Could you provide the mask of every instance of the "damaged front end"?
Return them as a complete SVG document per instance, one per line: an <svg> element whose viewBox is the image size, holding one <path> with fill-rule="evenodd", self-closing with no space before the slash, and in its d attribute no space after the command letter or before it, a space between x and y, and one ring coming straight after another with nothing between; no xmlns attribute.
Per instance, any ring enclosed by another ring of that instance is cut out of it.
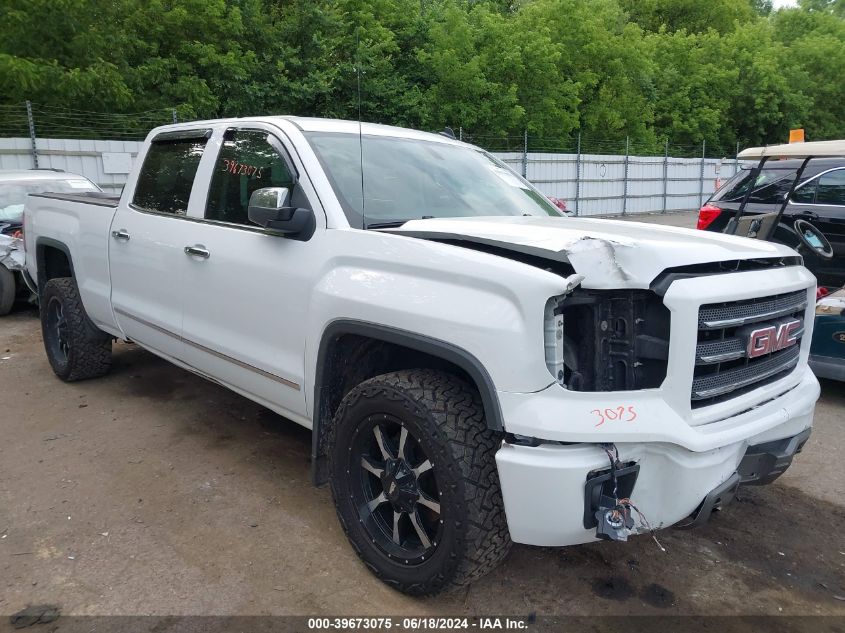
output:
<svg viewBox="0 0 845 633"><path fill-rule="evenodd" d="M33 288L27 279L25 268L24 240L18 236L1 233L4 227L0 226L0 266L3 270L0 276L0 315L5 315L10 311L15 301L28 301L35 304L37 298Z"/></svg>
<svg viewBox="0 0 845 633"><path fill-rule="evenodd" d="M12 271L22 271L25 267L25 257L23 243L23 239L0 233L0 264Z"/></svg>
<svg viewBox="0 0 845 633"><path fill-rule="evenodd" d="M669 347L670 313L658 295L649 290L592 290L577 288L568 294L550 299L546 306L546 364L557 382L571 391L625 391L659 387L666 377Z"/></svg>

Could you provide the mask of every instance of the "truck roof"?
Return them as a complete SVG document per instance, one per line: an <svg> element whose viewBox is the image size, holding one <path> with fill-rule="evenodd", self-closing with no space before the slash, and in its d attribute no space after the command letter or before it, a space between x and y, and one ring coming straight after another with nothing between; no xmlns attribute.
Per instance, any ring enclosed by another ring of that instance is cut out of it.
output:
<svg viewBox="0 0 845 633"><path fill-rule="evenodd" d="M359 130L359 122L355 120L346 120L311 117L302 117L286 115L269 115L262 116L194 121L163 126L155 129L159 131L177 130L207 125L225 123L237 124L260 121L271 123L283 120L291 122L301 130L305 132L329 132L357 134ZM390 136L400 138L418 139L449 144L468 145L457 140L438 133L415 130L408 128L366 122L362 122L360 126L363 134L378 136Z"/></svg>

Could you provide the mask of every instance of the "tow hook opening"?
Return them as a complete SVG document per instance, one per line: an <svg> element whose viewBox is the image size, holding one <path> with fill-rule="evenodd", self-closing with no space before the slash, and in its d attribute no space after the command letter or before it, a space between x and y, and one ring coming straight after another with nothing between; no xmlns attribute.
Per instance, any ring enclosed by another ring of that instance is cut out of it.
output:
<svg viewBox="0 0 845 633"><path fill-rule="evenodd" d="M596 537L607 540L626 541L628 536L634 532L635 522L630 510L637 510L630 500L640 468L636 462L620 462L618 451L614 444L603 444L602 447L608 456L610 464L608 468L590 471L587 476L585 487L583 524L586 529L596 528Z"/></svg>
<svg viewBox="0 0 845 633"><path fill-rule="evenodd" d="M615 471L616 485L616 495L614 495L614 476L613 469L609 468L598 470L594 470L588 473L585 485L585 499L583 524L586 529L599 527L600 521L608 511L612 512L618 504L618 499L631 498L640 467L637 463L631 462L622 463Z"/></svg>

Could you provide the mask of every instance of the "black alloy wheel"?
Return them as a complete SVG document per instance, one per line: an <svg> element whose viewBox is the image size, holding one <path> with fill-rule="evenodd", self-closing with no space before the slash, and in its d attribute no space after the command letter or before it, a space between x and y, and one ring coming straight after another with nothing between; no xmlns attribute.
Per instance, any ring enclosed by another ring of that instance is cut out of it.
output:
<svg viewBox="0 0 845 633"><path fill-rule="evenodd" d="M62 301L59 297L54 296L50 298L46 307L44 338L45 345L48 347L48 353L62 363L66 363L70 354L70 344L68 328L68 322L64 313L64 307Z"/></svg>
<svg viewBox="0 0 845 633"><path fill-rule="evenodd" d="M388 372L360 383L346 394L337 410L328 437L331 488L339 520L356 553L379 579L405 593L422 596L465 585L496 567L511 547L494 453L501 447L502 436L487 427L478 390L455 375L430 369Z"/></svg>
<svg viewBox="0 0 845 633"><path fill-rule="evenodd" d="M46 355L55 374L64 381L69 382L102 376L109 372L111 365L111 336L97 328L88 317L84 309L74 278L52 278L40 289L40 313L43 339Z"/></svg>
<svg viewBox="0 0 845 633"><path fill-rule="evenodd" d="M370 416L363 421L356 431L350 450L352 464L358 463L358 472L349 476L357 477L352 486L352 493L361 521L379 548L389 557L411 565L422 562L433 554L442 532L440 497L434 466L418 441L401 421L393 416L383 414Z"/></svg>

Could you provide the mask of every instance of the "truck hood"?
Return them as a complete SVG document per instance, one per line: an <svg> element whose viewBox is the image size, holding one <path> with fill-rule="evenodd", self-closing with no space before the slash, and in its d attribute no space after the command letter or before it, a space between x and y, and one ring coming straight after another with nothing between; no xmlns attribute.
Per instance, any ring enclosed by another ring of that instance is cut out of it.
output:
<svg viewBox="0 0 845 633"><path fill-rule="evenodd" d="M585 275L583 286L595 288L646 287L665 269L691 265L741 260L795 256L795 251L783 245L716 233L661 225L599 219L524 217L509 216L413 220L386 232L418 238L450 242L469 247L473 244L487 245L571 264L577 274Z"/></svg>

